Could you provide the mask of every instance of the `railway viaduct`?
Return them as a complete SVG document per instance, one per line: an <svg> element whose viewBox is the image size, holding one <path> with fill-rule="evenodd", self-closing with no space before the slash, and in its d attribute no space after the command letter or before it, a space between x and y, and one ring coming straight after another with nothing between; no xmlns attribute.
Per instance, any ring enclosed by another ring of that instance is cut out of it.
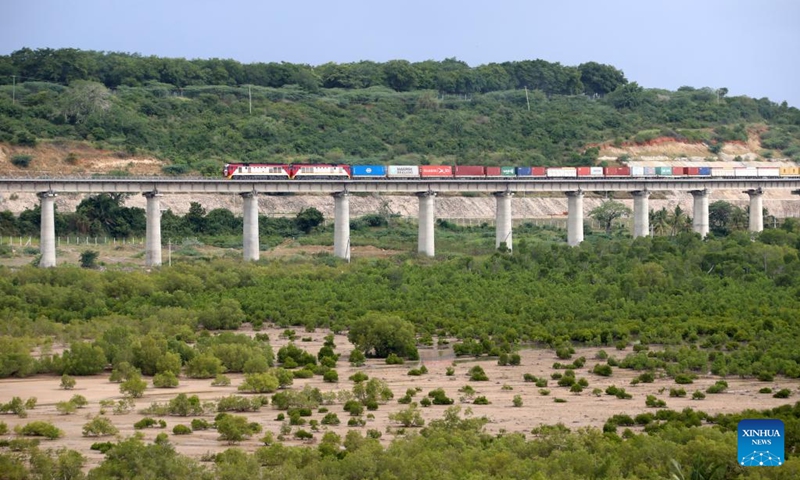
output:
<svg viewBox="0 0 800 480"><path fill-rule="evenodd" d="M587 178L553 179L542 178L484 179L254 180L201 179L160 177L155 178L126 177L120 178L0 178L0 192L21 192L36 193L41 202L41 267L52 267L56 265L54 214L55 197L60 193L122 193L141 194L146 197L146 237L145 263L149 268L162 264L161 215L159 198L163 195L200 193L209 194L237 194L243 196L243 255L245 260L259 260L258 195L280 193L310 194L321 193L332 195L334 202L334 256L350 259L349 193L405 193L419 197L419 221L418 250L421 255L435 256L434 230L435 198L438 192L479 192L493 194L496 199L496 247L504 243L512 249L512 225L511 218L512 198L515 193L562 192L568 197L568 244L575 247L584 240L584 192L629 192L634 197L634 237L649 235L649 194L655 191L685 191L693 196L693 230L704 237L709 231L708 210L710 193L715 190L740 190L750 196L749 230L756 233L763 230L762 194L767 189L800 189L800 177L742 178L695 177L641 178Z"/></svg>

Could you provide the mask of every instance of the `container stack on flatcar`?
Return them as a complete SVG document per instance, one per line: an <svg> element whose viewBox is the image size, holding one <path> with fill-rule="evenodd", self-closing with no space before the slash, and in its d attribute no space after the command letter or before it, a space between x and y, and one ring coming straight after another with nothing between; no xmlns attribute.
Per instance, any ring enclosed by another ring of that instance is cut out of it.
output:
<svg viewBox="0 0 800 480"><path fill-rule="evenodd" d="M672 166L616 166L602 167L592 166L570 167L491 167L458 165L454 166L446 165L391 165L297 164L290 165L276 164L232 163L223 167L223 177L233 180L245 179L258 180L276 180L351 179L428 179L432 178L447 179L498 179L533 178L547 179L580 178L606 178L633 177L638 178L697 177L736 178L792 177L800 176L800 166L764 167L723 167L701 166L694 167Z"/></svg>

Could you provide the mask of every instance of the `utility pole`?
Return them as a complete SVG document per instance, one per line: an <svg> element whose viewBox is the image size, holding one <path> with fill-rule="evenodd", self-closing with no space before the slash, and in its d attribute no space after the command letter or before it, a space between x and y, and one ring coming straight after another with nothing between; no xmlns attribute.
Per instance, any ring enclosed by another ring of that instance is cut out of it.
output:
<svg viewBox="0 0 800 480"><path fill-rule="evenodd" d="M12 75L12 104L15 104L15 81L16 75Z"/></svg>
<svg viewBox="0 0 800 480"><path fill-rule="evenodd" d="M248 85L248 89L249 105L249 114L252 115L252 102L251 87L252 86Z"/></svg>

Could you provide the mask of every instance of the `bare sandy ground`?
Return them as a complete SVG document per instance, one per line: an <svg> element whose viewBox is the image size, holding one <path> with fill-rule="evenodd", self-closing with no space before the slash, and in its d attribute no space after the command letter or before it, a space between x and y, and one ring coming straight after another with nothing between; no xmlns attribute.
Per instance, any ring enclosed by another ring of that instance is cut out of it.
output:
<svg viewBox="0 0 800 480"><path fill-rule="evenodd" d="M340 380L338 384L324 383L320 377L294 380L293 390L309 385L324 391L352 390L353 382L347 379L357 371L386 380L396 397L372 413L376 418L368 420L365 427L347 427L348 413L344 412L341 403L325 406L343 421L336 427L321 426L314 439L304 444L314 444L328 429L344 436L349 429L377 429L383 433L382 441L388 443L394 438L396 425L388 419L390 414L406 408L396 401L410 388L422 388L414 399L419 402L429 391L440 387L463 408L470 407L475 415L487 417L490 421L486 428L491 432L516 432L527 434L538 425L562 423L572 429L588 426L601 427L608 417L622 412L631 415L654 410L645 406L646 395L654 395L666 401L669 409L679 410L689 407L713 414L738 412L750 408L765 409L796 401L798 381L779 378L772 382L760 382L750 379L726 378L730 388L723 394L711 395L702 401L690 400L692 391L705 389L720 378L709 375L702 376L690 385L678 385L668 378L657 379L653 384L629 385L638 372L615 368L612 377L600 377L589 372L599 360L595 360L596 348L578 349L574 358L585 356L587 360L585 367L576 371L577 378L585 377L590 385L580 394L571 393L550 378L553 363L559 361L552 350L530 349L521 350L522 366L498 367L496 359L455 358L451 349L421 349L422 362L430 372L420 377L406 375L418 363L390 366L378 360L369 360L363 368L353 368L346 361L352 348L345 335L336 335L336 350L342 357L337 367ZM36 420L50 421L66 432L62 439L42 442L44 447L77 449L89 459L89 467L98 464L104 456L89 449L95 441L113 441L115 437L95 438L82 437L82 426L99 413L101 400L122 398L118 384L108 382L108 374L89 377L77 377L76 389L67 391L59 388L61 378L54 376L40 376L24 379L5 379L0 382L0 402L8 402L13 396L38 398L38 404L24 419L9 414L0 417L11 428ZM150 385L131 413L123 415L106 414L120 431L119 439L134 434L133 423L146 416L138 412L153 402L167 402L178 394L197 395L204 401L238 393L236 388L242 381L242 375L231 373L231 387L211 387L211 380L181 379L180 387L172 389L156 389ZM147 429L142 431L149 442L159 433L167 432L179 452L197 458L208 452L219 452L231 446L218 440L215 430L202 431L183 436L172 435L172 428L178 424L190 425L190 417L165 417L167 430ZM252 421L256 421L277 437L282 423L275 418L280 412L267 405L258 412L245 414ZM60 415L55 404L76 394L84 395L90 404L73 415ZM329 331L303 332L297 329L298 337L311 337L312 341L295 341L298 346L316 355ZM625 388L634 398L622 400L607 395L595 396L590 393L595 388L603 389L612 384ZM490 405L474 405L457 390L468 384L490 401ZM536 386L523 380L524 372L549 379L550 396L542 396ZM794 395L788 399L777 399L757 391L765 386L773 389L790 388ZM474 365L481 365L490 379L485 382L470 382L466 372ZM433 406L421 409L426 422L441 417L447 406ZM281 329L271 328L262 331L269 334L274 351L289 342L280 337ZM237 446L252 451L261 445L259 434ZM669 398L670 387L687 389L688 398ZM612 348L606 351L621 360L631 349L620 352ZM512 398L521 395L523 407L513 407ZM455 363L455 375L446 377L445 368ZM321 420L324 415L315 411L312 419ZM291 439L285 443L297 445L304 443ZM555 403L554 398L566 399L566 403ZM203 417L212 422L214 413Z"/></svg>

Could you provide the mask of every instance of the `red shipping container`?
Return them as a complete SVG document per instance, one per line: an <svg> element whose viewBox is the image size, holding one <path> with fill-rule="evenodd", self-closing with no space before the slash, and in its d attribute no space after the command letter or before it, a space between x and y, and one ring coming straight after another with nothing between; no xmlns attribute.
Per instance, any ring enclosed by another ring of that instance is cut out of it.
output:
<svg viewBox="0 0 800 480"><path fill-rule="evenodd" d="M604 176L630 176L630 167L604 167Z"/></svg>
<svg viewBox="0 0 800 480"><path fill-rule="evenodd" d="M590 176L591 174L591 167L577 167L577 176Z"/></svg>
<svg viewBox="0 0 800 480"><path fill-rule="evenodd" d="M501 168L499 167L486 167L486 176L502 176Z"/></svg>
<svg viewBox="0 0 800 480"><path fill-rule="evenodd" d="M546 167L532 167L531 170L531 176L542 176L542 177L546 176Z"/></svg>
<svg viewBox="0 0 800 480"><path fill-rule="evenodd" d="M685 175L685 167L672 167L672 173L674 176Z"/></svg>
<svg viewBox="0 0 800 480"><path fill-rule="evenodd" d="M688 175L695 176L700 175L699 168L700 167L686 167L685 172L686 170L686 175Z"/></svg>
<svg viewBox="0 0 800 480"><path fill-rule="evenodd" d="M481 166L455 166L455 177L481 177L485 176L485 167Z"/></svg>
<svg viewBox="0 0 800 480"><path fill-rule="evenodd" d="M426 166L419 166L420 177L453 177L453 170L452 166L442 165L428 165Z"/></svg>

